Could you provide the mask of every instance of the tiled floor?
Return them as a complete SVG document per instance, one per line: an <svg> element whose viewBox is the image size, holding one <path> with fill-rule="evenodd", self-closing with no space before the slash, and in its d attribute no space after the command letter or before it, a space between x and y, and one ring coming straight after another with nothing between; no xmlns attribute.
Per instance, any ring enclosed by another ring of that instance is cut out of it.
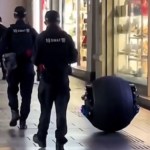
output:
<svg viewBox="0 0 150 150"><path fill-rule="evenodd" d="M68 113L68 132L67 136L69 141L65 146L65 150L135 150L150 150L150 112L144 109L141 109L139 114L135 118L129 126L123 130L119 132L111 134L106 134L98 130L92 126L80 112L80 107L84 101L81 100L81 96L84 92L84 82L71 77L71 99L69 104ZM9 127L10 113L9 109L7 105L7 94L6 96L7 85L5 81L0 81L0 150L38 150L39 148L34 142L33 144L32 138L33 134L37 132L37 126L40 112L39 105L37 97L37 89L38 85L36 83L34 86L31 111L28 121L28 129L25 131L19 131L18 127L12 128ZM55 109L53 109L50 126L49 131L49 135L47 141L47 146L48 144L47 150L55 150L55 140L54 136L55 128Z"/></svg>

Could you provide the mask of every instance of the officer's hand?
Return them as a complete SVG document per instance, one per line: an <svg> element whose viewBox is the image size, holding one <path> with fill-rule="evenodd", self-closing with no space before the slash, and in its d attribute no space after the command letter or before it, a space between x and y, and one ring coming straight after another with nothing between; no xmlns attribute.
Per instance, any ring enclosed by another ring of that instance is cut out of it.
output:
<svg viewBox="0 0 150 150"><path fill-rule="evenodd" d="M30 49L26 50L25 54L27 58L31 58L32 56L32 51L33 50Z"/></svg>
<svg viewBox="0 0 150 150"><path fill-rule="evenodd" d="M45 66L42 64L41 63L38 67L39 74L40 73L41 73L45 71Z"/></svg>

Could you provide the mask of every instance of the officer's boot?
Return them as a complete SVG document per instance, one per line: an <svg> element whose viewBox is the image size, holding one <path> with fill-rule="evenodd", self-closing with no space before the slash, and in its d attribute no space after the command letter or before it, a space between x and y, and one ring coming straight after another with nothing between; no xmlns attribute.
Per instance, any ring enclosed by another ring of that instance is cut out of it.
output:
<svg viewBox="0 0 150 150"><path fill-rule="evenodd" d="M45 139L41 140L36 133L33 137L33 141L37 144L40 146L38 147L45 148L46 146L46 140Z"/></svg>
<svg viewBox="0 0 150 150"><path fill-rule="evenodd" d="M64 150L64 144L62 144L58 142L56 142L56 150Z"/></svg>
<svg viewBox="0 0 150 150"><path fill-rule="evenodd" d="M19 129L22 130L23 130L27 129L26 121L22 120L20 120L20 125Z"/></svg>
<svg viewBox="0 0 150 150"><path fill-rule="evenodd" d="M19 113L17 111L11 110L12 118L10 122L10 126L16 126L17 124L18 119L19 121Z"/></svg>
<svg viewBox="0 0 150 150"><path fill-rule="evenodd" d="M6 80L6 75L4 74L3 73L2 80Z"/></svg>

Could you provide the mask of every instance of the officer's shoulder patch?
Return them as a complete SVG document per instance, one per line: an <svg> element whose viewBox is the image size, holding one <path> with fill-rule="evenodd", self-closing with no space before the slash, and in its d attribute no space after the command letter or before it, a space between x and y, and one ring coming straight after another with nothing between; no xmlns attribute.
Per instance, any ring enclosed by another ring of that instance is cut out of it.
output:
<svg viewBox="0 0 150 150"><path fill-rule="evenodd" d="M59 38L54 38L46 37L45 39L46 43L50 43L48 44L53 43L66 43L66 38L65 37Z"/></svg>
<svg viewBox="0 0 150 150"><path fill-rule="evenodd" d="M13 27L13 29L12 27L13 33L30 33L30 28L24 28L20 29L22 28Z"/></svg>

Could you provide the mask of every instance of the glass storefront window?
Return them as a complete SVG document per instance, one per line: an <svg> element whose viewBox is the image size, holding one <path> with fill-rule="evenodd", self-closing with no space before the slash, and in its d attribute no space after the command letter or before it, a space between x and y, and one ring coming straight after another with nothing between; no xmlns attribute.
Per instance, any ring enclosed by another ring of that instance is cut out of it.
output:
<svg viewBox="0 0 150 150"><path fill-rule="evenodd" d="M81 69L86 69L87 63L87 1L85 0L81 0L80 3L80 66L83 68Z"/></svg>
<svg viewBox="0 0 150 150"><path fill-rule="evenodd" d="M147 84L148 67L147 63L148 57L148 0L115 0L115 15L114 20L115 26L114 24L115 30L114 46L115 54L116 64L116 74L118 74L132 80L132 82L139 82L143 84Z"/></svg>
<svg viewBox="0 0 150 150"><path fill-rule="evenodd" d="M77 48L77 5L76 0L66 0L65 3L65 9L64 13L65 11L64 18L64 30L68 32L72 37L76 45Z"/></svg>
<svg viewBox="0 0 150 150"><path fill-rule="evenodd" d="M64 18L64 30L66 31L72 36L76 46L79 52L79 59L78 63L74 64L73 65L73 66L83 70L86 70L87 62L87 1L85 0L79 0L81 1L75 0L65 0Z"/></svg>
<svg viewBox="0 0 150 150"><path fill-rule="evenodd" d="M42 30L45 30L46 28L46 26L44 22L45 18L45 15L48 10L49 12L50 7L50 3L49 2L51 1L47 0L42 0L42 4L41 2L42 6Z"/></svg>
<svg viewBox="0 0 150 150"><path fill-rule="evenodd" d="M78 46L77 39L77 4L76 0L65 0L65 4L64 17L64 30L68 32L72 37L75 43L76 47ZM75 67L77 66L77 63L75 63L73 64L71 65Z"/></svg>

